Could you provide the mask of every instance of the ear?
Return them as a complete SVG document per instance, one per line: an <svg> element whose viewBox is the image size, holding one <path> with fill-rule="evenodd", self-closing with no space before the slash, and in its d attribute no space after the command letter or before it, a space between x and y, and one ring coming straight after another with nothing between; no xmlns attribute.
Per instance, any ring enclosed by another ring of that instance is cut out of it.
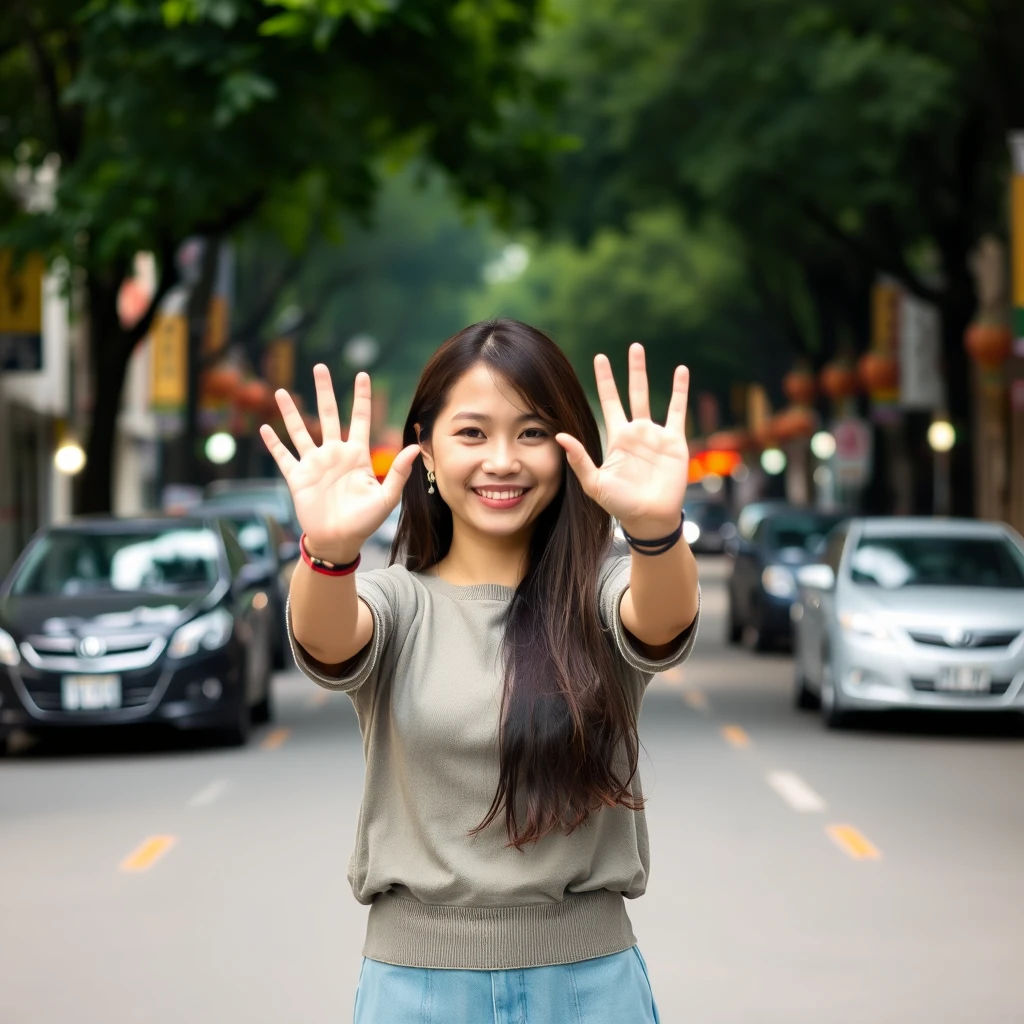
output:
<svg viewBox="0 0 1024 1024"><path fill-rule="evenodd" d="M418 442L420 446L422 459L426 469L431 470L433 467L432 448L430 440L421 438L421 428L419 423L415 423L414 428Z"/></svg>

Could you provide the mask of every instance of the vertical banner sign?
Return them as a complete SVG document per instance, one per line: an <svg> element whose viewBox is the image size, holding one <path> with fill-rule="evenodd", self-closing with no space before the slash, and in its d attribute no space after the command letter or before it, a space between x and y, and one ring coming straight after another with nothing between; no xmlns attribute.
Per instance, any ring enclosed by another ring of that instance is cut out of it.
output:
<svg viewBox="0 0 1024 1024"><path fill-rule="evenodd" d="M188 327L185 315L162 312L154 318L150 333L152 346L151 381L151 404L155 412L166 414L183 413L187 403L188 373Z"/></svg>
<svg viewBox="0 0 1024 1024"><path fill-rule="evenodd" d="M270 343L265 352L263 371L264 379L275 389L283 388L290 391L294 384L295 346L294 338L283 337L276 339Z"/></svg>
<svg viewBox="0 0 1024 1024"><path fill-rule="evenodd" d="M36 254L29 254L20 264L16 264L11 251L0 249L0 371L38 371L42 369L42 287L44 267L43 260Z"/></svg>
<svg viewBox="0 0 1024 1024"><path fill-rule="evenodd" d="M1024 132L1014 132L1009 137L1013 175L1011 179L1011 243L1013 326L1015 355L1024 357Z"/></svg>
<svg viewBox="0 0 1024 1024"><path fill-rule="evenodd" d="M941 323L938 309L934 305L905 293L900 304L899 345L900 388L900 404L904 409L935 410L945 406L945 390L941 367Z"/></svg>

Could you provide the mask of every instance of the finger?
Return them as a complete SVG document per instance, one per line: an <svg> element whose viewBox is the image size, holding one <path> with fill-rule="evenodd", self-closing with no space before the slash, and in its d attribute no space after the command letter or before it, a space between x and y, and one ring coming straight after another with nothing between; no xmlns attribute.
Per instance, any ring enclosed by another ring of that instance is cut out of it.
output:
<svg viewBox="0 0 1024 1024"><path fill-rule="evenodd" d="M568 434L558 433L555 439L564 449L570 466L580 482L582 488L588 496L593 497L596 493L599 472L586 450L580 441Z"/></svg>
<svg viewBox="0 0 1024 1024"><path fill-rule="evenodd" d="M629 347L628 360L628 368L629 376L628 383L631 417L633 421L640 419L650 419L649 389L646 368L644 347L638 343L634 343Z"/></svg>
<svg viewBox="0 0 1024 1024"><path fill-rule="evenodd" d="M684 366L677 366L674 373L672 393L666 419L666 429L672 433L685 438L685 428L688 403L689 377L689 369Z"/></svg>
<svg viewBox="0 0 1024 1024"><path fill-rule="evenodd" d="M294 457L280 439L272 427L267 424L262 424L259 429L260 435L286 480L289 474L298 463Z"/></svg>
<svg viewBox="0 0 1024 1024"><path fill-rule="evenodd" d="M316 446L309 434L293 399L285 389L278 389L275 393L275 398L282 415L288 434L300 457L314 449Z"/></svg>
<svg viewBox="0 0 1024 1024"><path fill-rule="evenodd" d="M396 455L382 484L382 488L390 511L396 507L401 497L403 489L411 474L416 459L420 454L420 448L418 444L413 444L405 448Z"/></svg>
<svg viewBox="0 0 1024 1024"><path fill-rule="evenodd" d="M320 420L322 441L341 441L341 429L337 403L329 370L325 364L321 363L315 365L313 369L316 389L317 406Z"/></svg>
<svg viewBox="0 0 1024 1024"><path fill-rule="evenodd" d="M353 404L349 432L348 441L368 450L369 446L371 415L371 384L369 374L361 370L356 376L354 384Z"/></svg>
<svg viewBox="0 0 1024 1024"><path fill-rule="evenodd" d="M599 399L601 404L607 431L609 436L627 422L617 389L609 360L605 355L600 354L595 357L594 366Z"/></svg>

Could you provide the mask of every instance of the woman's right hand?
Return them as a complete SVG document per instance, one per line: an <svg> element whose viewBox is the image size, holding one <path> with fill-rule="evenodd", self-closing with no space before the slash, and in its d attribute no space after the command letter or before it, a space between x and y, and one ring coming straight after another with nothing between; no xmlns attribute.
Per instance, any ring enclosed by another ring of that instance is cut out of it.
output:
<svg viewBox="0 0 1024 1024"><path fill-rule="evenodd" d="M368 373L361 372L356 375L351 423L347 441L342 441L338 409L328 367L317 363L314 372L322 438L320 447L313 441L291 396L283 388L274 393L288 434L300 457L296 459L269 425L263 423L259 432L281 471L291 493L297 517L306 537L307 550L313 555L338 564L354 560L365 540L377 530L397 505L420 448L410 444L399 453L382 483L374 475L369 447L371 412L371 385Z"/></svg>

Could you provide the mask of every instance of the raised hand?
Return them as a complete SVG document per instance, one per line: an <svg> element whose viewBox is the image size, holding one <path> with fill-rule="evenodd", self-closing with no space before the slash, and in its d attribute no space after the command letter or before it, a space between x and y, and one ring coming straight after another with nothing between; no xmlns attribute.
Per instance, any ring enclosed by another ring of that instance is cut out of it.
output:
<svg viewBox="0 0 1024 1024"><path fill-rule="evenodd" d="M260 434L281 471L291 493L300 525L306 535L307 549L315 556L334 562L353 561L364 541L381 525L398 502L420 447L409 445L398 454L382 483L374 475L369 447L371 412L371 382L368 374L360 371L355 381L351 422L347 441L342 441L338 409L328 367L319 363L313 368L323 444L315 445L290 394L281 388L275 394L288 434L300 458L296 459L269 425L260 426Z"/></svg>
<svg viewBox="0 0 1024 1024"><path fill-rule="evenodd" d="M688 479L689 453L685 435L685 425L690 371L683 365L675 368L671 398L664 427L651 420L644 348L635 342L629 349L629 395L632 419L626 419L608 358L600 353L594 360L596 381L606 426L607 448L602 466L596 467L579 440L563 432L556 436L585 493L621 522L625 530L634 536L656 538L672 532L679 524Z"/></svg>

